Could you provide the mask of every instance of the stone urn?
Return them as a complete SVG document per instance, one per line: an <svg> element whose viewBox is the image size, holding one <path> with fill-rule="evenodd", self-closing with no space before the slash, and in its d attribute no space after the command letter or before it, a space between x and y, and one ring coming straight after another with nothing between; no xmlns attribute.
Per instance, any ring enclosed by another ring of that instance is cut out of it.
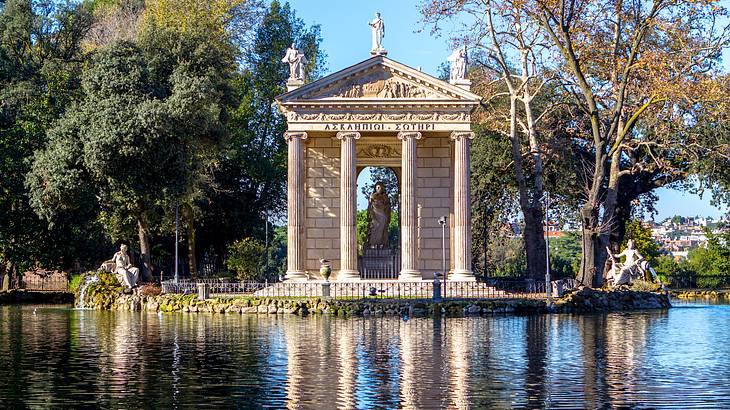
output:
<svg viewBox="0 0 730 410"><path fill-rule="evenodd" d="M323 259L319 261L321 262L320 273L324 280L328 282L331 275L332 270L328 260Z"/></svg>

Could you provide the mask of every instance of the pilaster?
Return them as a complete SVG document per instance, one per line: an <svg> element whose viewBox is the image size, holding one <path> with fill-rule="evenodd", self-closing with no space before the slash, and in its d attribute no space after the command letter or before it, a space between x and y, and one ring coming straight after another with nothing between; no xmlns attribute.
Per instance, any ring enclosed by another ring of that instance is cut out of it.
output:
<svg viewBox="0 0 730 410"><path fill-rule="evenodd" d="M284 136L288 144L288 170L287 193L288 197L287 218L287 231L288 235L286 280L295 281L307 280L304 265L305 260L304 249L305 207L304 176L305 160L304 156L303 143L307 138L307 132L286 132Z"/></svg>
<svg viewBox="0 0 730 410"><path fill-rule="evenodd" d="M471 265L472 260L471 253L471 225L470 202L470 143L474 136L473 132L452 132L451 138L454 142L454 235L454 269L450 279L452 280L471 281L475 280Z"/></svg>
<svg viewBox="0 0 730 410"><path fill-rule="evenodd" d="M402 141L402 152L401 159L402 163L401 188L401 271L398 280L421 280L421 273L418 269L417 258L418 253L417 210L416 188L417 184L417 142L422 136L420 132L398 132L398 139Z"/></svg>
<svg viewBox="0 0 730 410"><path fill-rule="evenodd" d="M340 172L340 269L337 277L338 281L360 280L360 275L357 268L357 245L356 222L356 197L357 181L356 158L356 140L360 138L360 132L340 132L336 134L336 138L341 141Z"/></svg>

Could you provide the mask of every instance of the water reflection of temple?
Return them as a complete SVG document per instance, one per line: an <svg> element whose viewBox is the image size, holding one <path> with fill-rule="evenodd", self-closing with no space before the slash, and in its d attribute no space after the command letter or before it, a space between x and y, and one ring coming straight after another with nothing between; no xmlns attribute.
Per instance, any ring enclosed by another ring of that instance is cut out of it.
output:
<svg viewBox="0 0 730 410"><path fill-rule="evenodd" d="M183 407L205 395L211 407L264 406L299 408L462 408L559 407L567 404L579 408L635 407L656 398L655 380L671 380L674 363L667 364L667 331L677 344L677 331L666 328L667 312L575 316L559 315L435 319L300 317L285 315L150 315L141 313L84 311L44 314L0 309L0 376L0 390L53 407L71 407L90 398L99 406L117 408L139 407L141 396L163 408ZM709 382L683 373L679 379L698 380L716 391L727 392L722 376L714 376ZM701 342L716 349L702 354L717 354L719 340L709 338ZM21 402L10 399L8 406L23 407ZM719 363L702 362L711 368ZM22 380L11 386L8 380Z"/></svg>

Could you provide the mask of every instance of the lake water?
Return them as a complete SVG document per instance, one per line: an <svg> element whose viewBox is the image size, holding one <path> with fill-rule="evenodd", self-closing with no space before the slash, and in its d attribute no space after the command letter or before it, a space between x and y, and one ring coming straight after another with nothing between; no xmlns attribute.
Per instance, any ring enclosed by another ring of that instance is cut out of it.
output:
<svg viewBox="0 0 730 410"><path fill-rule="evenodd" d="M508 408L512 407L547 408L730 408L730 305L679 304L669 311L577 316L566 315L516 316L405 320L396 318L342 319L323 316L171 314L83 311L59 307L0 307L0 407L66 408L70 407L139 408L223 407L228 408Z"/></svg>

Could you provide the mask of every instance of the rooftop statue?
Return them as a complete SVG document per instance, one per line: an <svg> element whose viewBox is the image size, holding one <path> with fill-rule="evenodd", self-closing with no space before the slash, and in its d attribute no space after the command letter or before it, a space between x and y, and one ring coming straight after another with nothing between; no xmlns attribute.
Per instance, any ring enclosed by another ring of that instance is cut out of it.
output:
<svg viewBox="0 0 730 410"><path fill-rule="evenodd" d="M463 46L453 51L453 52L447 59L450 63L450 82L454 82L466 79L467 71L467 55L466 46Z"/></svg>
<svg viewBox="0 0 730 410"><path fill-rule="evenodd" d="M305 66L308 61L303 53L297 49L293 43L286 51L286 53L284 57L281 61L289 64L290 73L289 80L295 80L304 81L305 73Z"/></svg>
<svg viewBox="0 0 730 410"><path fill-rule="evenodd" d="M375 13L375 19L368 23L371 28L372 34L372 43L371 54L375 55L382 54L386 54L385 50L382 46L382 41L385 35L385 26L384 21L381 19L379 11Z"/></svg>
<svg viewBox="0 0 730 410"><path fill-rule="evenodd" d="M391 204L388 196L385 190L385 185L381 182L376 182L374 192L370 195L368 207L369 231L367 241L367 246L375 248L387 248L389 245L389 227L391 216Z"/></svg>

